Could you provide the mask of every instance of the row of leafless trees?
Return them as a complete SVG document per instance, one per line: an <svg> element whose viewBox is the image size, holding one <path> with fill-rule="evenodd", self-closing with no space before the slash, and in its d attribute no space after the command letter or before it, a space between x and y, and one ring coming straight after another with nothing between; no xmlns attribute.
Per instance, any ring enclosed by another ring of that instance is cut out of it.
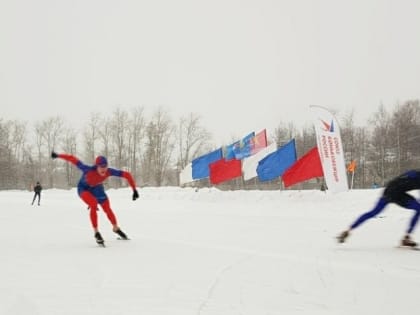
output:
<svg viewBox="0 0 420 315"><path fill-rule="evenodd" d="M51 160L50 155L52 150L74 154L88 164L92 163L95 156L101 154L106 155L113 167L128 170L133 174L139 186L151 186L178 185L178 174L192 159L223 145L212 143L210 132L203 127L200 116L192 113L175 121L163 107L159 107L150 117L146 117L144 108L139 107L128 110L117 108L109 117L92 112L87 123L80 131L69 126L63 117L50 117L36 123L32 128L25 122L0 120L0 189L31 188L34 182L41 181L45 187L74 187L80 175L77 169L65 162ZM358 166L355 173L354 188L368 188L375 182L382 185L391 178L403 171L417 166L420 161L420 102L416 100L396 105L393 111L387 111L380 105L365 127L355 126L352 111L339 118L343 142L347 161L356 160ZM299 157L316 145L313 125L298 130L293 122L279 122L278 126L269 136L269 140L274 141L280 146L295 137ZM245 183L241 179L221 184L220 188L231 189L241 188L278 189L282 186L280 180L262 184L255 179ZM123 181L113 178L108 184L112 187L119 187L125 185ZM319 185L318 180L311 183L300 184L297 188L313 187ZM207 185L206 179L194 185Z"/></svg>
<svg viewBox="0 0 420 315"><path fill-rule="evenodd" d="M200 117L194 113L181 118L176 124L163 107L158 108L150 117L146 117L143 107L138 107L130 110L116 109L110 116L106 117L98 113L92 113L87 123L81 130L77 130L67 125L64 117L49 117L42 121L36 122L34 128L30 130L26 122L0 120L0 189L29 188L37 181L41 181L45 187L71 187L75 186L80 175L79 171L69 164L59 160L53 161L50 157L52 150L74 154L87 164L92 164L96 155L106 155L112 167L130 171L136 179L139 186L152 185L150 186L176 185L178 180L178 173L191 159L212 149L210 133L202 127ZM113 187L119 187L126 183L118 179L113 179L108 184Z"/></svg>
<svg viewBox="0 0 420 315"><path fill-rule="evenodd" d="M355 179L356 187L366 187L375 182L382 186L393 177L406 170L419 167L420 163L420 104L418 99L413 101L408 101L403 104L396 105L393 111L387 112L383 106L380 106L369 122L369 128L355 127L353 123L353 119L352 115L345 117L342 121L342 136L348 160L355 159L358 163L358 167L355 174Z"/></svg>

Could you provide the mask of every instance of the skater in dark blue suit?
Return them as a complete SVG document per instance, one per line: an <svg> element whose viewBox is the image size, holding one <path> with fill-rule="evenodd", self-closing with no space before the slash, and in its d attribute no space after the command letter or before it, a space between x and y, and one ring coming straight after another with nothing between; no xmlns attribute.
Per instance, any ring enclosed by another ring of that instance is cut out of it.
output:
<svg viewBox="0 0 420 315"><path fill-rule="evenodd" d="M386 186L383 193L372 210L363 214L357 219L354 222L349 228L341 233L337 238L340 243L344 243L352 230L358 227L366 221L376 216L383 211L386 206L390 203L394 203L404 208L414 210L414 214L410 221L405 235L401 241L402 246L416 247L417 243L411 239L411 235L417 224L420 214L420 204L414 197L406 192L420 189L420 170L411 170L404 173L391 180Z"/></svg>

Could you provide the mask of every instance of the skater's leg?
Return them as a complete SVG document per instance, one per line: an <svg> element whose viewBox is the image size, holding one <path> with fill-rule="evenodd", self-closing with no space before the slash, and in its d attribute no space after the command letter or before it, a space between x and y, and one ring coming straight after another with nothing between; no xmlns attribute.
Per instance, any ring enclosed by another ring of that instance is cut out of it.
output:
<svg viewBox="0 0 420 315"><path fill-rule="evenodd" d="M416 226L419 219L420 213L420 205L413 197L413 200L410 200L407 205L406 208L410 209L415 210L415 213L410 221L409 226L407 230L407 235L411 234Z"/></svg>
<svg viewBox="0 0 420 315"><path fill-rule="evenodd" d="M97 209L98 202L95 196L91 193L87 191L79 191L79 195L82 200L87 204L90 210L90 218L92 226L94 230L94 236L96 240L96 241L99 245L104 246L104 240L102 236L98 230L98 220L97 213L96 209Z"/></svg>
<svg viewBox="0 0 420 315"><path fill-rule="evenodd" d="M103 210L107 216L109 220L113 226L113 227L117 226L117 220L115 215L112 209L111 210L109 199L106 199L105 201L101 203L101 206Z"/></svg>
<svg viewBox="0 0 420 315"><path fill-rule="evenodd" d="M114 214L110 207L109 201L104 189L103 185L98 185L93 188L90 192L95 199L96 204L94 208L91 207L91 215L97 218L97 214L95 210L95 214L92 214L92 209L97 209L97 205L100 204L102 208L113 225L116 225L116 219Z"/></svg>
<svg viewBox="0 0 420 315"><path fill-rule="evenodd" d="M110 206L110 204L109 199L106 199L101 205L108 218L111 223L113 228L112 227L113 232L114 232L119 235L122 239L128 239L127 235L121 230L117 223L117 220L115 215Z"/></svg>
<svg viewBox="0 0 420 315"><path fill-rule="evenodd" d="M374 208L370 211L365 213L358 218L350 227L350 231L351 230L356 228L369 219L370 219L378 215L385 207L389 202L383 197L381 197L378 201Z"/></svg>
<svg viewBox="0 0 420 315"><path fill-rule="evenodd" d="M410 221L408 228L405 235L401 241L401 245L403 246L416 247L417 243L411 239L411 234L416 226L419 219L420 213L420 204L411 196L407 194L406 199L407 200L409 200L404 204L399 204L405 208L414 210L415 212L411 220Z"/></svg>
<svg viewBox="0 0 420 315"><path fill-rule="evenodd" d="M96 210L97 208L97 204L98 204L96 199L91 193L87 191L82 191L79 195L82 200L89 206L90 212L90 218L92 226L95 232L99 231L98 230L98 219Z"/></svg>
<svg viewBox="0 0 420 315"><path fill-rule="evenodd" d="M356 228L369 219L370 219L378 215L385 207L389 202L385 197L381 197L378 201L374 208L370 211L363 214L346 230L341 233L337 236L337 239L339 243L344 243L349 236L351 231L352 230Z"/></svg>

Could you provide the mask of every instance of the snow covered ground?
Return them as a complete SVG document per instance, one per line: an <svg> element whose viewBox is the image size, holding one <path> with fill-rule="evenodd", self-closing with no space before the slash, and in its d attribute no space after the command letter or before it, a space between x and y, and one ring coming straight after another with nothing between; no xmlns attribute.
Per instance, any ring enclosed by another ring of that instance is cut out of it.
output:
<svg viewBox="0 0 420 315"><path fill-rule="evenodd" d="M107 191L122 228L133 240L117 241L102 211L99 216L101 232L106 240L107 248L99 248L94 241L86 209L73 190L43 190L41 206L31 205L33 193L26 191L0 191L1 252L0 269L0 315L7 315L217 315L328 314L411 314L420 308L420 251L397 249L397 245L405 230L412 212L390 205L381 217L371 220L354 232L346 244L337 244L334 237L350 224L359 214L370 209L382 190L357 190L333 195L317 191L246 191L222 192L216 189L202 189L196 193L193 189L169 188L139 189L140 198L133 203L129 189ZM413 236L420 241L420 233L418 228Z"/></svg>

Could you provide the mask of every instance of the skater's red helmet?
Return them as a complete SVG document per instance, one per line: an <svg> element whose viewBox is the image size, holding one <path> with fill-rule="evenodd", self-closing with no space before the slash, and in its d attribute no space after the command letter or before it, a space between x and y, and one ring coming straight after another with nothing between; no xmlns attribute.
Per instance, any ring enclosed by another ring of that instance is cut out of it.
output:
<svg viewBox="0 0 420 315"><path fill-rule="evenodd" d="M102 167L106 167L108 164L106 157L102 156L97 156L95 161L95 165Z"/></svg>

